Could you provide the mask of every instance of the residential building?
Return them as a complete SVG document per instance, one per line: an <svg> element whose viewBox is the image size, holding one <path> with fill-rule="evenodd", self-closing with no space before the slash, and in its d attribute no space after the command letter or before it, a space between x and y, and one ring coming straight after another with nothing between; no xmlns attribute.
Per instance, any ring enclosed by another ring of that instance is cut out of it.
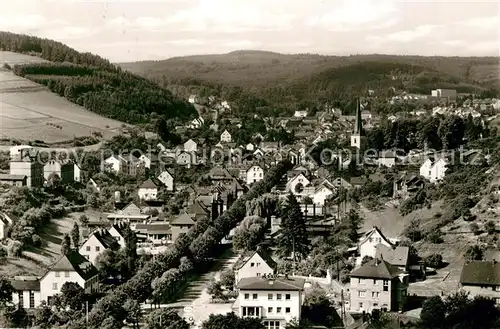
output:
<svg viewBox="0 0 500 329"><path fill-rule="evenodd" d="M310 182L309 179L306 178L303 173L299 173L299 174L289 180L286 185L285 190L287 193L290 192L294 194L301 194L304 190L305 187L309 186Z"/></svg>
<svg viewBox="0 0 500 329"><path fill-rule="evenodd" d="M27 184L27 176L25 175L20 175L4 174L0 174L0 185L4 184L6 185L15 186L19 187L28 185Z"/></svg>
<svg viewBox="0 0 500 329"><path fill-rule="evenodd" d="M404 272L408 271L409 265L409 247L403 246L389 247L381 243L375 246L376 251L375 258L382 259L392 265Z"/></svg>
<svg viewBox="0 0 500 329"><path fill-rule="evenodd" d="M8 236L8 229L11 225L12 223L10 220L9 216L5 215L2 213L0 213L0 240L6 239Z"/></svg>
<svg viewBox="0 0 500 329"><path fill-rule="evenodd" d="M428 158L422 165L420 168L420 175L431 182L434 183L441 181L445 176L447 169L448 163L445 159L441 158L435 160Z"/></svg>
<svg viewBox="0 0 500 329"><path fill-rule="evenodd" d="M176 162L177 164L187 166L185 167L190 168L190 166L196 163L196 153L192 152L181 152L177 157Z"/></svg>
<svg viewBox="0 0 500 329"><path fill-rule="evenodd" d="M74 176L73 180L76 182L80 183L82 178L81 177L81 169L79 165L75 163L74 164L74 169L73 167Z"/></svg>
<svg viewBox="0 0 500 329"><path fill-rule="evenodd" d="M171 239L174 243L181 233L187 233L191 227L195 226L195 222L194 218L185 212L184 212L175 218L170 222L171 230Z"/></svg>
<svg viewBox="0 0 500 329"><path fill-rule="evenodd" d="M379 309L383 311L402 311L404 299L407 295L408 281L409 275L382 259L373 259L350 273L350 312L370 312L375 309Z"/></svg>
<svg viewBox="0 0 500 329"><path fill-rule="evenodd" d="M42 163L37 159L36 155L31 154L25 150L20 150L20 155L16 156L10 160L10 174L18 176L26 176L26 187L42 187L44 180L44 171Z"/></svg>
<svg viewBox="0 0 500 329"><path fill-rule="evenodd" d="M153 243L153 245L164 245L172 241L171 238L172 234L170 224L162 222L164 223L137 224L135 230L139 234L141 233L146 236L146 241Z"/></svg>
<svg viewBox="0 0 500 329"><path fill-rule="evenodd" d="M262 167L258 165L254 165L247 170L246 175L246 181L247 185L250 185L263 179L264 177L264 171Z"/></svg>
<svg viewBox="0 0 500 329"><path fill-rule="evenodd" d="M74 182L74 164L71 162L65 161L49 160L44 166L44 177L47 182L51 175L57 175L60 179L62 184L68 184Z"/></svg>
<svg viewBox="0 0 500 329"><path fill-rule="evenodd" d="M500 264L496 259L491 261L471 261L464 264L462 268L460 279L460 284L463 290L469 292L472 297L477 296L492 298L498 306L500 303Z"/></svg>
<svg viewBox="0 0 500 329"><path fill-rule="evenodd" d="M382 166L390 168L396 165L396 155L393 151L387 150L385 151L380 151L378 157L377 162L379 166Z"/></svg>
<svg viewBox="0 0 500 329"><path fill-rule="evenodd" d="M274 275L277 265L276 263L267 253L260 249L257 249L254 253L244 260L238 268L235 268L235 283L237 283L244 278L261 277L264 275Z"/></svg>
<svg viewBox="0 0 500 329"><path fill-rule="evenodd" d="M410 175L405 173L398 178L394 180L393 189L393 198L400 198L404 200L408 198L413 194L419 191L423 187L425 183L423 179L418 175Z"/></svg>
<svg viewBox="0 0 500 329"><path fill-rule="evenodd" d="M308 112L306 111L295 111L293 116L296 118L303 118L307 117Z"/></svg>
<svg viewBox="0 0 500 329"><path fill-rule="evenodd" d="M40 283L39 278L32 276L16 276L10 281L13 289L12 296L12 303L15 305L25 309L32 309L36 308L41 305L40 288Z"/></svg>
<svg viewBox="0 0 500 329"><path fill-rule="evenodd" d="M236 304L237 304L239 316L244 318L248 317L261 319L266 329L285 328L286 324L295 319L300 320L301 316L301 310L304 300L304 290L305 280L298 278L275 278L273 275L271 278L263 277L244 278L239 281L237 285L239 292Z"/></svg>
<svg viewBox="0 0 500 329"><path fill-rule="evenodd" d="M448 89L437 89L431 91L431 96L438 98L445 98L449 101L455 101L457 98L457 92L456 90Z"/></svg>
<svg viewBox="0 0 500 329"><path fill-rule="evenodd" d="M138 160L143 164L144 168L150 169L155 168L158 163L159 160L158 155L150 153L148 154L142 154L139 158Z"/></svg>
<svg viewBox="0 0 500 329"><path fill-rule="evenodd" d="M124 222L120 222L116 224L113 224L108 230L109 234L115 239L121 248L125 247L126 243L125 238L126 238L126 234L125 234L128 224Z"/></svg>
<svg viewBox="0 0 500 329"><path fill-rule="evenodd" d="M107 217L108 220L112 221L112 223L116 224L122 221L129 224L131 229L134 230L137 223L145 223L151 216L147 214L143 213L141 208L132 202L124 208L114 213L109 214Z"/></svg>
<svg viewBox="0 0 500 329"><path fill-rule="evenodd" d="M224 130L220 137L220 142L223 143L231 143L232 141L232 137L230 133L226 130Z"/></svg>
<svg viewBox="0 0 500 329"><path fill-rule="evenodd" d="M174 179L172 173L168 169L163 171L158 175L157 179L165 186L165 190L170 192L174 191Z"/></svg>
<svg viewBox="0 0 500 329"><path fill-rule="evenodd" d="M393 245L390 240L386 238L383 234L378 228L379 227L374 226L372 230L369 231L362 235L358 244L358 252L361 259L367 256L375 258L377 251L377 245L381 244L387 247L392 248Z"/></svg>
<svg viewBox="0 0 500 329"><path fill-rule="evenodd" d="M193 119L188 126L188 128L193 129L197 129L201 128L204 124L205 123L203 118L202 117L198 117L198 118Z"/></svg>
<svg viewBox="0 0 500 329"><path fill-rule="evenodd" d="M316 187L314 192L311 197L312 199L314 204L321 206L323 206L328 198L329 197L334 194L334 190L330 185L326 184L320 184L320 185Z"/></svg>
<svg viewBox="0 0 500 329"><path fill-rule="evenodd" d="M93 264L95 265L97 257L103 252L108 249L112 249L116 250L120 247L117 240L105 229L98 229L92 233L89 237L82 245L79 249L79 253Z"/></svg>
<svg viewBox="0 0 500 329"><path fill-rule="evenodd" d="M141 184L138 190L138 195L141 200L155 200L157 199L158 189L158 184L150 178L149 178Z"/></svg>
<svg viewBox="0 0 500 329"><path fill-rule="evenodd" d="M139 161L136 157L131 154L122 155L112 155L104 160L102 169L106 170L111 171L117 174L120 173L133 176L137 175L138 171L145 167L143 167L143 163Z"/></svg>
<svg viewBox="0 0 500 329"><path fill-rule="evenodd" d="M355 123L354 127L353 132L351 135L351 147L358 148L356 149L361 149L364 147L365 135L362 125L361 109L361 105L358 99L356 114L355 119Z"/></svg>
<svg viewBox="0 0 500 329"><path fill-rule="evenodd" d="M67 282L74 282L81 286L85 291L87 293L99 292L99 273L92 263L76 251L71 251L67 254L62 256L47 272L40 280L40 300L51 304L52 297L61 292L61 287Z"/></svg>

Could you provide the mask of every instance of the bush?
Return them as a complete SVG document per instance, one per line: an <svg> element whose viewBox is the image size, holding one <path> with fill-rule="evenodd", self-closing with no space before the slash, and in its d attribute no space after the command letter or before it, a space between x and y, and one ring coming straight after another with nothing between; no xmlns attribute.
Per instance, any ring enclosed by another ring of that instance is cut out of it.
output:
<svg viewBox="0 0 500 329"><path fill-rule="evenodd" d="M443 265L443 259L441 255L439 254L431 254L425 258L425 262L426 266L428 266L437 269L441 268Z"/></svg>
<svg viewBox="0 0 500 329"><path fill-rule="evenodd" d="M426 240L431 243L438 244L443 243L442 232L438 229L437 229L428 233L426 237Z"/></svg>
<svg viewBox="0 0 500 329"><path fill-rule="evenodd" d="M41 247L42 243L42 241L39 235L38 234L34 234L32 237L32 246L37 248Z"/></svg>
<svg viewBox="0 0 500 329"><path fill-rule="evenodd" d="M471 223L469 226L469 227L471 231L474 235L478 235L480 234L480 230L478 224L474 223Z"/></svg>
<svg viewBox="0 0 500 329"><path fill-rule="evenodd" d="M495 221L494 223L491 219L490 221L487 221L484 226L485 229L488 234L491 235L495 234L496 230L496 228Z"/></svg>
<svg viewBox="0 0 500 329"><path fill-rule="evenodd" d="M22 248L23 246L21 242L16 240L13 240L9 245L7 251L9 256L12 257L19 257L21 254Z"/></svg>

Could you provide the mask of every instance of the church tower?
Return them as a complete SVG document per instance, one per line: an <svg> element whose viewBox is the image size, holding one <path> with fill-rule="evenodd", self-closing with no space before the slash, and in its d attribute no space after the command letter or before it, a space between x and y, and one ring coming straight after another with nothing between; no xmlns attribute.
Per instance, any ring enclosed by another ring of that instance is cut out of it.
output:
<svg viewBox="0 0 500 329"><path fill-rule="evenodd" d="M358 149L362 149L365 145L365 135L362 127L361 106L359 98L357 101L357 107L356 112L355 123L352 135L351 136L351 147L354 147Z"/></svg>

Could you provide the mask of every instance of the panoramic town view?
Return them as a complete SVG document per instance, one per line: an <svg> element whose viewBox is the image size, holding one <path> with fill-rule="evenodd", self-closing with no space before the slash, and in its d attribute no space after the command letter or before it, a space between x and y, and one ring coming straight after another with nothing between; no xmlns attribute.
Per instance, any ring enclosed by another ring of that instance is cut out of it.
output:
<svg viewBox="0 0 500 329"><path fill-rule="evenodd" d="M365 0L334 1L264 0L114 0L19 0L3 3L0 13L0 328L138 329L500 329L500 3L492 2Z"/></svg>

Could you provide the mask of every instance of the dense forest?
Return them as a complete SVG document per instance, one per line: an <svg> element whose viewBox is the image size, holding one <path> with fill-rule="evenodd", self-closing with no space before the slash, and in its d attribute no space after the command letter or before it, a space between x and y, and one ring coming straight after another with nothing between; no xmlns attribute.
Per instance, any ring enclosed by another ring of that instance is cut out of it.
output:
<svg viewBox="0 0 500 329"><path fill-rule="evenodd" d="M59 42L41 38L4 32L0 32L0 50L16 52L40 57L53 63L44 63L17 65L12 69L14 73L36 82L47 86L50 90L71 101L101 115L111 118L134 124L146 123L155 118L183 120L195 117L196 111L192 106L174 96L171 92L144 78L129 72L124 71L107 60L91 53L81 53Z"/></svg>
<svg viewBox="0 0 500 329"><path fill-rule="evenodd" d="M386 97L402 91L429 94L433 88L453 88L462 93L483 93L492 96L499 95L499 77L491 72L497 72L500 66L499 59L493 57L475 58L371 55L360 55L343 57L308 54L286 55L269 52L249 51L240 51L222 55L207 55L179 57L161 61L156 61L119 64L123 68L152 79L181 97L187 97L191 93L197 93L202 96L214 94L233 102L240 113L245 113L250 109L267 116L285 115L297 110L316 107L327 103L332 106L340 107L348 112L353 111L356 106L352 100L371 89L375 91L375 96Z"/></svg>

